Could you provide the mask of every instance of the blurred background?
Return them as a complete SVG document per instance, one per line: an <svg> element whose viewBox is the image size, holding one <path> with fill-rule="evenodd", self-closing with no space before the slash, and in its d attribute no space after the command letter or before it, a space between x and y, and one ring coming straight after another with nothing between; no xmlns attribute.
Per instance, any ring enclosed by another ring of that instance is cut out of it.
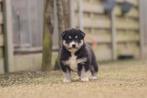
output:
<svg viewBox="0 0 147 98"><path fill-rule="evenodd" d="M92 47L96 55L98 61L109 61L129 59L145 59L147 56L147 39L146 41L147 33L147 28L146 30L147 22L147 13L146 8L147 0L53 0L52 7L52 12L48 13L52 18L53 29L52 38L53 43L52 48L52 64L54 67L54 62L57 57L59 46L59 39L60 33L67 29L72 28L77 28L82 30L87 34L85 39ZM34 70L40 70L41 66L42 58L42 51L43 29L43 21L44 9L45 5L44 0L0 0L0 73L4 73L9 70L9 72L23 71Z"/></svg>

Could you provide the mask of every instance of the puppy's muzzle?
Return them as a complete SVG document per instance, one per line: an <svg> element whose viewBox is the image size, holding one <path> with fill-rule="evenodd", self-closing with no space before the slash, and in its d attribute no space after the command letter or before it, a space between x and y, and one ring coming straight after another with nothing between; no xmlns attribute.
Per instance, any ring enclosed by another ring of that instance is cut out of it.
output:
<svg viewBox="0 0 147 98"><path fill-rule="evenodd" d="M73 41L69 44L70 48L77 48L77 46L75 42Z"/></svg>

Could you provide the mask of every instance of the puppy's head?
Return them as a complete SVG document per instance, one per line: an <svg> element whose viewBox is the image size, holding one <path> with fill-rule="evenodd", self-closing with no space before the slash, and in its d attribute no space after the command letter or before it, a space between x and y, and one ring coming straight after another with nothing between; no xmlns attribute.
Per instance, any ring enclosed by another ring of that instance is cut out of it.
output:
<svg viewBox="0 0 147 98"><path fill-rule="evenodd" d="M69 29L71 30L67 30L62 33L62 38L63 42L62 40L63 45L67 50L71 52L75 52L81 48L83 46L84 42L85 33L80 30L76 29Z"/></svg>

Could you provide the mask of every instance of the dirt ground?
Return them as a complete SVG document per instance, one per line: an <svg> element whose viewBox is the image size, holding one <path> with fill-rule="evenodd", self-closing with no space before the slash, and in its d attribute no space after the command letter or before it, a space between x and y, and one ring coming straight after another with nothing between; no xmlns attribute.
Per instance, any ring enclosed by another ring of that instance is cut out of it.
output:
<svg viewBox="0 0 147 98"><path fill-rule="evenodd" d="M0 75L0 98L147 98L147 61L127 61L121 62L123 61L119 62L108 63L104 63L100 65L100 70L98 75L99 79L95 81L84 82L80 82L76 76L74 72L73 78L73 82L71 83L63 83L62 80L62 74L60 71L46 72L39 72L41 71L33 72L25 72L15 73L7 75Z"/></svg>

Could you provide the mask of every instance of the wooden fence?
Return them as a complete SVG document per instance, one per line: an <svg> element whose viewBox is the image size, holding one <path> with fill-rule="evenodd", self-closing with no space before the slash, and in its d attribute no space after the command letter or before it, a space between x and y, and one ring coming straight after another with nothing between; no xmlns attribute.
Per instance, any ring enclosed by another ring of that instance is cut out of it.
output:
<svg viewBox="0 0 147 98"><path fill-rule="evenodd" d="M114 22L115 20L115 26L113 30L115 30L116 34L115 33L111 31L112 27L112 21L110 17L107 16L109 15L104 14L104 5L103 0L69 0L72 1L71 6L71 10L70 14L71 18L71 27L74 27L82 29L86 32L86 40L87 42L92 44L98 60L109 60L116 59L121 55L131 55L137 58L140 56L140 47L139 16L139 1L137 0L126 0L129 2L133 5L133 7L130 12L125 15L126 16L121 16L121 3L125 0L115 0L118 2L115 6L114 13L115 17ZM18 49L25 49L30 50L41 49L42 39L42 33L41 35L42 27L42 21L41 21L43 8L42 5L43 5L41 0L13 0L12 4L13 18L15 22L14 28L13 35L16 35L13 38L15 47L16 47L14 51ZM54 37L58 37L56 33ZM115 38L112 36L115 35ZM53 45L56 46L58 45Z"/></svg>
<svg viewBox="0 0 147 98"><path fill-rule="evenodd" d="M126 0L133 5L133 7L130 12L125 15L126 16L121 16L121 3L125 0L117 0L113 14L113 21L108 15L104 14L104 7L103 0L71 0L70 11L70 23L71 27L83 29L86 34L86 41L91 44L94 50L99 61L104 60L109 60L116 59L122 55L131 55L135 57L135 58L139 58L141 54L141 43L139 19L139 0ZM42 0L10 0L13 1L11 5L12 7L12 14L11 18L13 19L13 28L10 26L13 30L5 32L7 34L14 33L10 36L11 38L11 43L7 43L8 48L9 50L14 48L14 51L10 51L11 55L9 55L10 59L8 59L14 63L12 65L8 63L8 68L10 72L26 70L39 70L41 67L41 60L42 54L41 56L42 36L42 22L43 8L43 4ZM3 73L4 57L4 33L3 26L4 28L3 9L3 2L4 1L0 0L0 73ZM55 46L57 46L58 42L56 38L58 33L59 32L55 32L53 37ZM114 28L112 30L112 21ZM56 11L54 14L56 17ZM35 51L39 49L41 51ZM57 26L56 24L53 25ZM13 43L12 41L13 37ZM59 30L54 30L57 31Z"/></svg>
<svg viewBox="0 0 147 98"><path fill-rule="evenodd" d="M111 27L111 19L108 17L109 16L104 14L104 5L102 1L103 0L82 0L82 2L79 6L79 0L76 0L76 2L73 0L74 3L73 6L74 11L73 9L74 16L72 20L74 20L72 24L73 27L81 28L80 27L81 24L83 28L86 33L86 41L92 44L93 44L95 53L96 53L98 61L99 60L112 60L113 58L113 45L112 41L114 40L112 36ZM114 10L115 18L116 40L115 38L116 50L115 52L116 58L121 55L131 55L135 57L136 58L140 57L140 44L139 19L139 1L137 0L126 0L129 2L133 5L133 7L127 15L123 16L121 16L121 9L120 4L125 0L115 0L118 2L117 3ZM82 11L80 11L80 5L81 7L82 5ZM79 17L81 17L80 12L82 12L82 18ZM80 19L82 19L82 23L79 22L81 22Z"/></svg>
<svg viewBox="0 0 147 98"><path fill-rule="evenodd" d="M29 48L37 47L41 47L42 45L42 32L43 26L42 28L43 20L43 0L12 0L12 8L13 24L14 24L13 29L13 35L15 49L20 48L27 48L29 51Z"/></svg>

